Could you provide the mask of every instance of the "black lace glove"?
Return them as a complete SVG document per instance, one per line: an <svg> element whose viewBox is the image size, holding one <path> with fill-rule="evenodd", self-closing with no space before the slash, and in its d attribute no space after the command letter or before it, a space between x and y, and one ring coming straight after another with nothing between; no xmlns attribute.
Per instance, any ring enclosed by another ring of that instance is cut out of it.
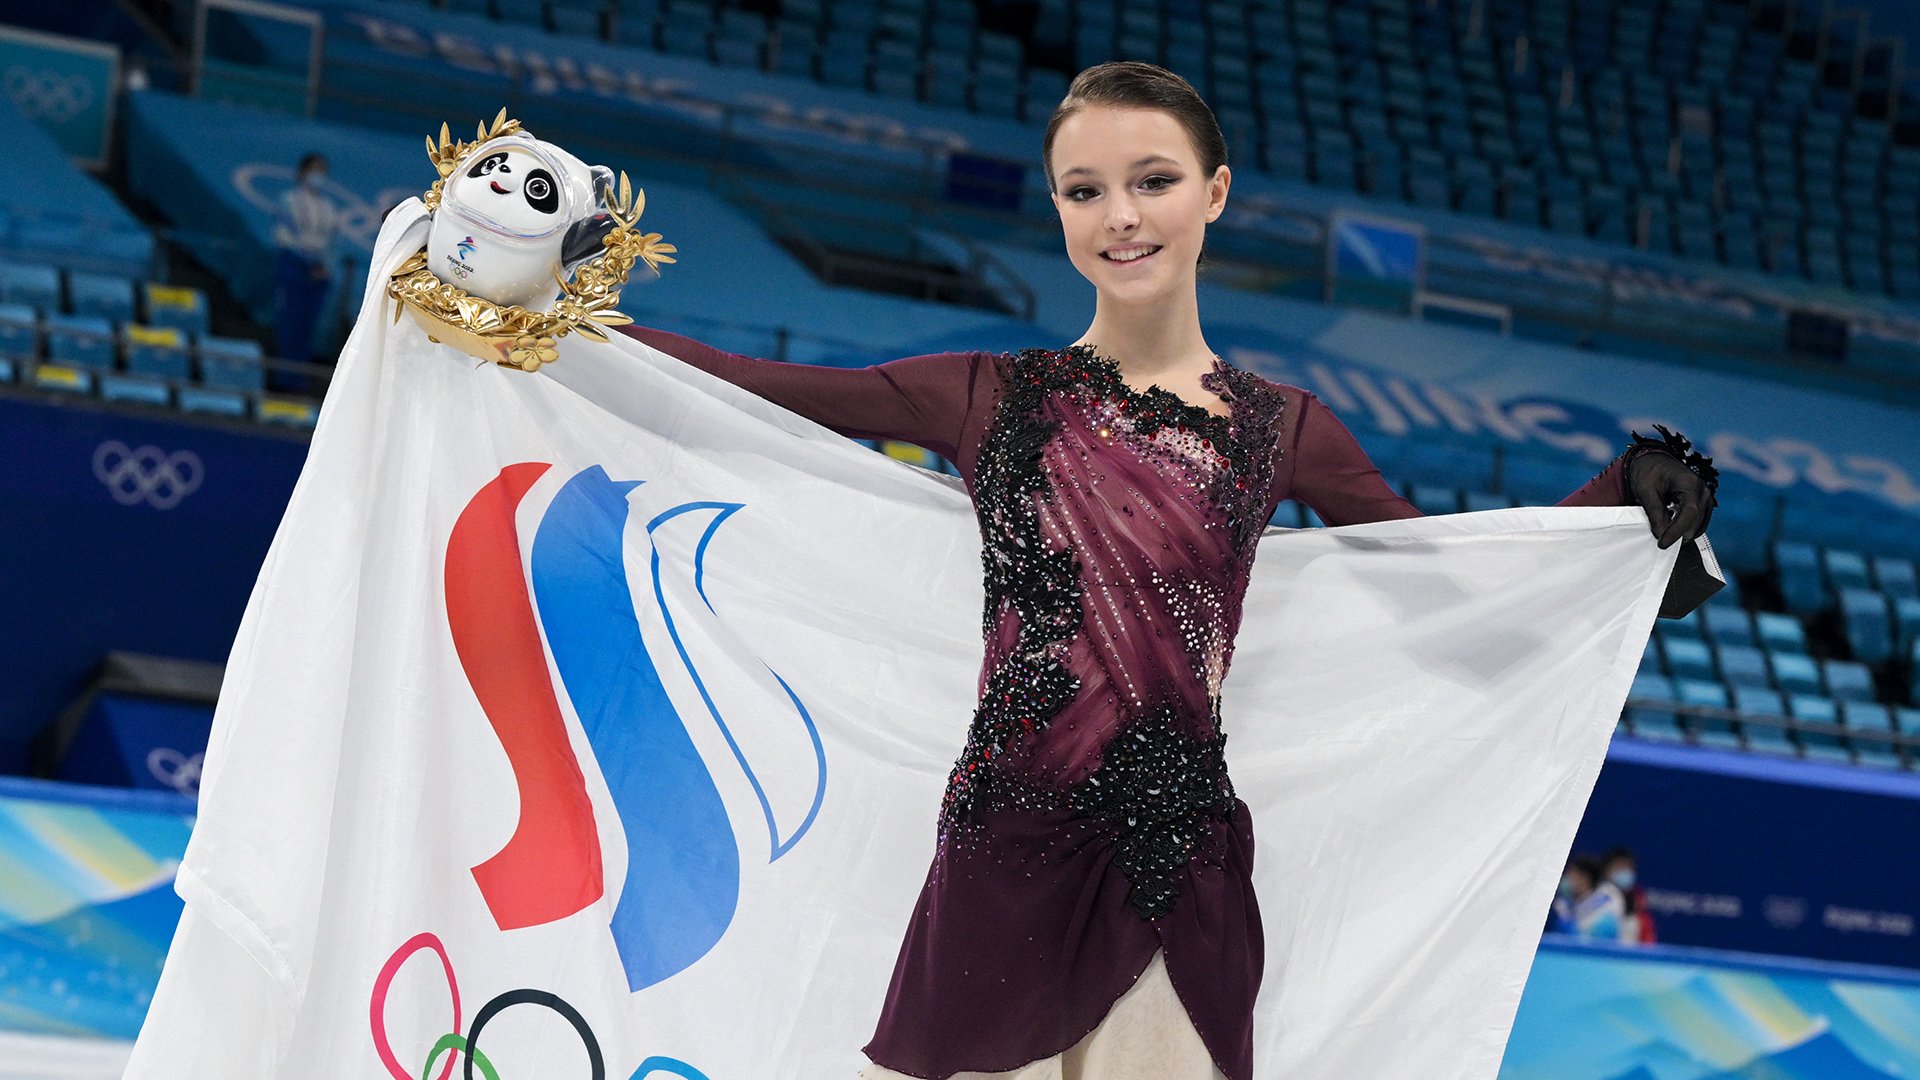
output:
<svg viewBox="0 0 1920 1080"><path fill-rule="evenodd" d="M1665 549L1677 541L1704 535L1715 506L1718 474L1710 459L1696 452L1686 437L1655 423L1661 439L1632 432L1633 441L1626 452L1625 476L1629 499L1646 510L1659 547Z"/></svg>

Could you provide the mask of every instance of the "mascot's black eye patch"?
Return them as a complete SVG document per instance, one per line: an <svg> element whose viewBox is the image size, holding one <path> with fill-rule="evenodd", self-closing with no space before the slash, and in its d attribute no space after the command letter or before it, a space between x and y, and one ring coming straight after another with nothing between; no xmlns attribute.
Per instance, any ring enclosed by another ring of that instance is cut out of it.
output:
<svg viewBox="0 0 1920 1080"><path fill-rule="evenodd" d="M470 168L467 174L469 178L478 178L496 171L511 172L506 164L508 155L504 152L497 152L487 156Z"/></svg>
<svg viewBox="0 0 1920 1080"><path fill-rule="evenodd" d="M558 194L556 186L550 173L543 169L535 169L528 176L523 186L523 192L529 205L538 212L551 214L558 210Z"/></svg>

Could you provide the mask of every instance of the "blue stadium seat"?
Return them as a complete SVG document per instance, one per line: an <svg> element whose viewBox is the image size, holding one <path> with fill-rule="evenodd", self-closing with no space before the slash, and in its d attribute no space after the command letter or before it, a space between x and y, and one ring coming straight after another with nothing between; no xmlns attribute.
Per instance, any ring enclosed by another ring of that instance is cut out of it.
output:
<svg viewBox="0 0 1920 1080"><path fill-rule="evenodd" d="M208 332L208 311L206 298L199 290L191 287L166 285L148 282L143 286L145 322L149 326L177 328L194 339Z"/></svg>
<svg viewBox="0 0 1920 1080"><path fill-rule="evenodd" d="M604 24L603 14L611 5L604 0L549 0L549 15L555 32L560 34L594 38L602 37Z"/></svg>
<svg viewBox="0 0 1920 1080"><path fill-rule="evenodd" d="M1920 581L1916 581L1916 571L1914 562L1908 559L1887 555L1876 555L1871 561L1875 587L1885 595L1894 599L1920 597Z"/></svg>
<svg viewBox="0 0 1920 1080"><path fill-rule="evenodd" d="M1745 717L1784 719L1788 714L1782 696L1773 690L1745 685L1734 687L1733 696L1734 708L1744 715L1740 727L1747 749L1789 756L1798 756L1800 750L1790 738L1785 727L1760 721L1746 722Z"/></svg>
<svg viewBox="0 0 1920 1080"><path fill-rule="evenodd" d="M62 310L60 273L55 267L9 261L0 261L0 302L28 305L46 315Z"/></svg>
<svg viewBox="0 0 1920 1080"><path fill-rule="evenodd" d="M155 327L130 323L124 330L126 350L126 370L130 373L159 378L185 380L191 376L191 362L185 334L175 327Z"/></svg>
<svg viewBox="0 0 1920 1080"><path fill-rule="evenodd" d="M102 400L114 402L129 402L161 407L171 404L171 388L167 383L145 376L103 372L98 377L98 393Z"/></svg>
<svg viewBox="0 0 1920 1080"><path fill-rule="evenodd" d="M1643 649L1643 653L1637 668L1638 672L1648 674L1662 674L1662 661L1657 644L1653 638L1649 637Z"/></svg>
<svg viewBox="0 0 1920 1080"><path fill-rule="evenodd" d="M52 362L99 370L112 369L115 365L117 348L113 326L99 317L51 315L46 319L47 355Z"/></svg>
<svg viewBox="0 0 1920 1080"><path fill-rule="evenodd" d="M1775 652L1768 653L1774 677L1775 687L1787 693L1825 694L1826 690L1821 680L1819 668L1812 658L1802 653Z"/></svg>
<svg viewBox="0 0 1920 1080"><path fill-rule="evenodd" d="M37 359L39 355L39 332L36 311L31 307L23 304L0 303L0 357L14 360Z"/></svg>
<svg viewBox="0 0 1920 1080"><path fill-rule="evenodd" d="M1838 704L1832 699L1816 695L1794 694L1787 697L1790 715L1799 723L1832 726L1840 725L1841 719ZM1802 727L1795 732L1805 757L1850 763L1852 755L1843 736L1837 733L1817 732Z"/></svg>
<svg viewBox="0 0 1920 1080"><path fill-rule="evenodd" d="M245 417L248 412L248 399L245 394L233 391L195 386L182 386L177 393L177 405L184 412L195 412L234 417Z"/></svg>
<svg viewBox="0 0 1920 1080"><path fill-rule="evenodd" d="M1849 588L1870 589L1872 585L1866 557L1859 552L1829 548L1822 551L1822 559L1828 591L1833 592Z"/></svg>
<svg viewBox="0 0 1920 1080"><path fill-rule="evenodd" d="M1755 629L1762 645L1771 652L1807 653L1807 642L1803 624L1795 616L1773 612L1757 612L1754 616Z"/></svg>
<svg viewBox="0 0 1920 1080"><path fill-rule="evenodd" d="M1703 621L1708 634L1717 645L1725 646L1729 645L1752 646L1757 644L1751 617L1743 608L1720 605L1707 605L1702 610Z"/></svg>
<svg viewBox="0 0 1920 1080"><path fill-rule="evenodd" d="M1840 714L1846 727L1850 730L1849 740L1858 763L1896 769L1899 765L1898 755L1888 737L1895 731L1892 711L1882 703L1846 700L1838 703ZM1880 738L1872 737L1879 732Z"/></svg>
<svg viewBox="0 0 1920 1080"><path fill-rule="evenodd" d="M1851 700L1874 701L1876 697L1872 673L1864 664L1858 662L1827 659L1819 662L1827 692L1832 697Z"/></svg>
<svg viewBox="0 0 1920 1080"><path fill-rule="evenodd" d="M1673 680L1681 704L1728 710L1731 701L1726 689L1721 683L1689 678L1677 678ZM1706 745L1738 749L1740 745L1739 737L1730 720L1691 715L1687 719L1687 726L1694 734L1694 741Z"/></svg>
<svg viewBox="0 0 1920 1080"><path fill-rule="evenodd" d="M1716 648L1718 666L1723 680L1731 687L1744 687L1764 689L1769 687L1768 668L1764 654L1756 647L1740 645L1723 645Z"/></svg>
<svg viewBox="0 0 1920 1080"><path fill-rule="evenodd" d="M1717 678L1710 647L1703 641L1682 637L1670 637L1663 635L1661 639L1662 650L1667 660L1667 673L1675 677L1708 680Z"/></svg>
<svg viewBox="0 0 1920 1080"><path fill-rule="evenodd" d="M1854 659L1869 664L1877 664L1891 658L1894 648L1893 629L1890 621L1888 603L1885 597L1877 591L1862 587L1849 587L1839 590L1840 610L1844 633Z"/></svg>
<svg viewBox="0 0 1920 1080"><path fill-rule="evenodd" d="M263 351L258 343L252 340L209 337L201 341L199 347L201 383L209 388L234 391L260 391L264 382L262 366Z"/></svg>
<svg viewBox="0 0 1920 1080"><path fill-rule="evenodd" d="M1810 543L1782 540L1774 544L1774 567L1787 609L1793 613L1803 615L1816 613L1825 606L1826 596L1821 570L1818 550Z"/></svg>
<svg viewBox="0 0 1920 1080"><path fill-rule="evenodd" d="M1446 515L1460 512L1460 495L1456 489L1423 484L1413 486L1408 500L1425 515Z"/></svg>
<svg viewBox="0 0 1920 1080"><path fill-rule="evenodd" d="M1478 491L1464 492L1463 501L1466 512L1476 512L1510 507L1514 504L1509 497L1502 494Z"/></svg>
<svg viewBox="0 0 1920 1080"><path fill-rule="evenodd" d="M117 324L131 321L135 316L135 295L133 282L124 278L73 271L68 273L68 290L72 314L96 316Z"/></svg>
<svg viewBox="0 0 1920 1080"><path fill-rule="evenodd" d="M1632 734L1643 738L1668 741L1684 741L1684 733L1678 725L1676 714L1651 704L1639 704L1628 707L1626 715L1632 726ZM1677 701L1679 696L1672 680L1664 676L1644 672L1636 675L1629 693L1630 699L1652 703Z"/></svg>
<svg viewBox="0 0 1920 1080"><path fill-rule="evenodd" d="M1893 622L1897 654L1905 656L1920 640L1920 598L1900 598L1893 602Z"/></svg>

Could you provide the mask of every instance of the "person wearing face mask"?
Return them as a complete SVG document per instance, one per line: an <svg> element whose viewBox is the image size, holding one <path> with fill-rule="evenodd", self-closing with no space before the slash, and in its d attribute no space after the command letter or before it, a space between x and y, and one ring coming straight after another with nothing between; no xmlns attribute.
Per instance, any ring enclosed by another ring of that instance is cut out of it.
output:
<svg viewBox="0 0 1920 1080"><path fill-rule="evenodd" d="M938 352L855 369L782 362L724 352L662 329L623 327L633 338L849 437L912 442L953 461L980 513L987 581L981 698L941 806L935 856L906 932L868 1056L867 1080L1253 1080L1253 1005L1262 977L1264 939L1252 882L1253 822L1227 777L1219 704L1257 540L1279 500L1299 499L1331 526L1417 516L1319 396L1230 364L1207 345L1198 316L1196 275L1207 228L1225 210L1231 178L1224 139L1211 110L1183 78L1155 65L1121 61L1080 72L1046 128L1041 157L1070 262L1095 287L1094 319L1074 343L1009 352ZM1560 505L1645 507L1660 548L1703 533L1714 500L1712 467L1679 437L1636 436L1618 457ZM1582 871L1584 897L1600 871Z"/></svg>
<svg viewBox="0 0 1920 1080"><path fill-rule="evenodd" d="M1657 940L1651 913L1647 910L1644 886L1637 880L1637 861L1631 850L1625 847L1616 847L1607 853L1605 860L1605 879L1622 892L1624 912L1621 922L1619 939L1623 944L1634 945L1653 944Z"/></svg>
<svg viewBox="0 0 1920 1080"><path fill-rule="evenodd" d="M1602 861L1589 854L1579 854L1569 861L1563 873L1554 904L1556 931L1584 938L1614 941L1619 939L1625 904L1621 890L1603 875Z"/></svg>
<svg viewBox="0 0 1920 1080"><path fill-rule="evenodd" d="M314 332L331 284L331 255L338 227L338 209L322 188L328 172L327 159L319 153L307 153L296 169L296 183L281 197L273 236L277 246L275 272L276 358L304 364L312 361ZM269 387L290 392L312 391L305 374L270 368Z"/></svg>

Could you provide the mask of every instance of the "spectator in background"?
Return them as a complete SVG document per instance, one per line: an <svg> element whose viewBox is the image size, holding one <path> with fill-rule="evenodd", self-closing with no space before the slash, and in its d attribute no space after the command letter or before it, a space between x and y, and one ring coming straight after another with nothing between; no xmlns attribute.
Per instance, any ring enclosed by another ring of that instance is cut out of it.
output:
<svg viewBox="0 0 1920 1080"><path fill-rule="evenodd" d="M1618 887L1604 878L1601 861L1590 853L1574 855L1565 868L1554 904L1555 931L1584 938L1618 942L1625 899Z"/></svg>
<svg viewBox="0 0 1920 1080"><path fill-rule="evenodd" d="M1637 861L1631 850L1625 847L1614 847L1605 857L1605 879L1623 893L1624 913L1621 922L1620 942L1629 945L1642 945L1655 944L1656 938L1652 916L1646 905L1645 889L1637 880Z"/></svg>
<svg viewBox="0 0 1920 1080"><path fill-rule="evenodd" d="M338 226L338 212L330 198L319 189L329 170L326 158L319 153L307 153L299 162L295 185L282 196L274 235L277 251L275 275L276 347L279 359L304 363L311 362L314 331L332 280L331 253ZM273 370L268 377L272 389L299 392L308 391L307 375Z"/></svg>

